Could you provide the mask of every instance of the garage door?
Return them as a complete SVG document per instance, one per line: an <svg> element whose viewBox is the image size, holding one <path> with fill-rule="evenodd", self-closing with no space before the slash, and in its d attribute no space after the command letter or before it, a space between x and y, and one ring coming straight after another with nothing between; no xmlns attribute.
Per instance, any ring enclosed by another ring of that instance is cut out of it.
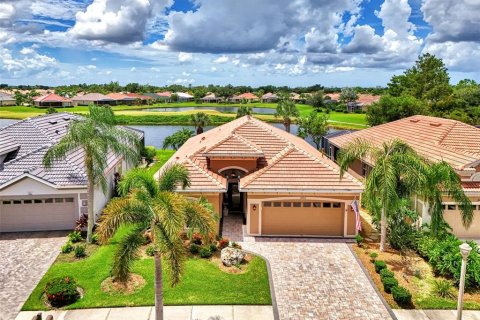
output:
<svg viewBox="0 0 480 320"><path fill-rule="evenodd" d="M305 235L328 236L344 236L344 214L343 203L331 202L317 202L283 201L277 202L263 202L262 211L262 228L261 233L264 235Z"/></svg>
<svg viewBox="0 0 480 320"><path fill-rule="evenodd" d="M54 198L36 198L14 199L2 199L0 202L0 232L33 231L56 230L66 230L73 229L75 225L75 197L56 197Z"/></svg>

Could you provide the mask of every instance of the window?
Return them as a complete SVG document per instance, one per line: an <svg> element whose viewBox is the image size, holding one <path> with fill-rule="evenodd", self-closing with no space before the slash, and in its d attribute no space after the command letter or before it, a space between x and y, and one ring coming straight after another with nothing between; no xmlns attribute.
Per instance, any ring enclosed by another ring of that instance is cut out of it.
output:
<svg viewBox="0 0 480 320"><path fill-rule="evenodd" d="M65 202L70 203L74 202L74 199L72 198L67 198L66 197Z"/></svg>
<svg viewBox="0 0 480 320"><path fill-rule="evenodd" d="M11 204L11 201L3 201L2 204L7 205Z"/></svg>
<svg viewBox="0 0 480 320"><path fill-rule="evenodd" d="M13 204L21 204L22 203L21 200L15 200L14 199Z"/></svg>
<svg viewBox="0 0 480 320"><path fill-rule="evenodd" d="M311 207L312 203L310 202L303 202L303 207Z"/></svg>
<svg viewBox="0 0 480 320"><path fill-rule="evenodd" d="M456 205L452 204L448 204L450 205L447 205L447 210L456 210Z"/></svg>
<svg viewBox="0 0 480 320"><path fill-rule="evenodd" d="M330 202L327 202L323 203L323 208L331 208L331 203Z"/></svg>
<svg viewBox="0 0 480 320"><path fill-rule="evenodd" d="M44 202L47 203L53 203L53 199L51 198L47 198L49 199L45 199Z"/></svg>
<svg viewBox="0 0 480 320"><path fill-rule="evenodd" d="M333 208L341 208L341 203L336 202L334 203L333 204Z"/></svg>
<svg viewBox="0 0 480 320"><path fill-rule="evenodd" d="M361 173L363 177L367 177L369 174L371 170L371 167L363 162L362 163L362 173Z"/></svg>
<svg viewBox="0 0 480 320"><path fill-rule="evenodd" d="M273 202L273 206L276 207L281 207L282 203L280 202Z"/></svg>
<svg viewBox="0 0 480 320"><path fill-rule="evenodd" d="M55 203L63 203L63 200L65 199L61 198L55 198Z"/></svg>
<svg viewBox="0 0 480 320"><path fill-rule="evenodd" d="M319 202L313 202L313 207L320 208L321 207L321 203Z"/></svg>
<svg viewBox="0 0 480 320"><path fill-rule="evenodd" d="M446 205L442 204L442 210L446 210Z"/></svg>
<svg viewBox="0 0 480 320"><path fill-rule="evenodd" d="M34 202L31 200L24 200L23 203L26 204L31 204Z"/></svg>
<svg viewBox="0 0 480 320"><path fill-rule="evenodd" d="M283 207L291 207L292 205L292 203L290 202L283 202Z"/></svg>
<svg viewBox="0 0 480 320"><path fill-rule="evenodd" d="M34 203L41 203L44 202L40 199L34 199Z"/></svg>
<svg viewBox="0 0 480 320"><path fill-rule="evenodd" d="M301 207L301 202L293 202L293 207Z"/></svg>
<svg viewBox="0 0 480 320"><path fill-rule="evenodd" d="M272 206L272 202L265 202L263 203L264 207L271 207Z"/></svg>

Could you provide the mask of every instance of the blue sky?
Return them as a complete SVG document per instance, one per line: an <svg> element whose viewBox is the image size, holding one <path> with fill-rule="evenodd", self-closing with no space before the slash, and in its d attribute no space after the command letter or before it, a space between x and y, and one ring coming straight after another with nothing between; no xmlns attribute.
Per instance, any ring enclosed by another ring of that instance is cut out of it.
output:
<svg viewBox="0 0 480 320"><path fill-rule="evenodd" d="M74 83L135 82L165 85L175 83L187 85L218 84L250 85L255 86L268 84L293 86L319 84L330 86L385 86L393 74L398 74L412 65L420 53L429 52L443 58L450 71L453 83L465 78L480 80L480 1L464 0L228 0L1 0L0 5L0 83L57 85Z"/></svg>

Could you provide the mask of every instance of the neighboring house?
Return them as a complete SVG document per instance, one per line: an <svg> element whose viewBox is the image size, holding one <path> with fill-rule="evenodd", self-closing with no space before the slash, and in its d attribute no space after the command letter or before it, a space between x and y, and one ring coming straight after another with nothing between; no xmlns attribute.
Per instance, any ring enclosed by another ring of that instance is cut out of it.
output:
<svg viewBox="0 0 480 320"><path fill-rule="evenodd" d="M178 102L184 102L193 101L195 97L187 93L182 92L178 92L176 93L178 97Z"/></svg>
<svg viewBox="0 0 480 320"><path fill-rule="evenodd" d="M40 107L68 107L72 106L72 101L69 99L58 95L53 93L48 94L44 95L38 97L33 100L35 106Z"/></svg>
<svg viewBox="0 0 480 320"><path fill-rule="evenodd" d="M246 232L250 235L354 237L356 233L354 213L350 206L353 200L359 198L363 188L362 184L348 173L340 180L338 166L302 139L250 116L244 116L189 139L172 157L164 166L174 163L183 164L189 171L192 185L183 191L179 187L178 191L192 197L205 197L222 217L228 212L242 214L246 225Z"/></svg>
<svg viewBox="0 0 480 320"><path fill-rule="evenodd" d="M160 98L160 100L166 103L172 102L171 95L172 97L172 93L168 91L164 91L166 92L158 92L157 94Z"/></svg>
<svg viewBox="0 0 480 320"><path fill-rule="evenodd" d="M335 137L351 133L353 132L350 130L336 130L326 134L326 135L322 137L321 142L321 148L320 148L329 158L333 158L331 153L332 149L329 140Z"/></svg>
<svg viewBox="0 0 480 320"><path fill-rule="evenodd" d="M277 102L279 98L276 94L269 92L268 92L261 97L261 101L264 103L272 103Z"/></svg>
<svg viewBox="0 0 480 320"><path fill-rule="evenodd" d="M98 93L89 93L82 95L78 95L72 98L73 104L77 106L80 105L88 105L92 104L99 105L116 105L116 100L106 95L105 95Z"/></svg>
<svg viewBox="0 0 480 320"><path fill-rule="evenodd" d="M14 97L8 94L1 92L0 93L0 106L12 106L16 105L16 101Z"/></svg>
<svg viewBox="0 0 480 320"><path fill-rule="evenodd" d="M153 98L149 96L135 93L126 93L127 96L135 99L136 102L135 103L139 105L143 105L148 104L152 101L153 101Z"/></svg>
<svg viewBox="0 0 480 320"><path fill-rule="evenodd" d="M235 102L238 103L244 101L251 102L258 101L259 99L256 95L250 92L247 92L233 97L229 99L231 102Z"/></svg>
<svg viewBox="0 0 480 320"><path fill-rule="evenodd" d="M112 99L114 99L116 103L114 104L119 105L134 105L136 102L136 98L128 96L128 95L121 93L110 93L105 96L107 96Z"/></svg>
<svg viewBox="0 0 480 320"><path fill-rule="evenodd" d="M211 103L217 103L223 100L221 97L218 97L214 94L216 93L208 93L205 97L201 98L202 102Z"/></svg>
<svg viewBox="0 0 480 320"><path fill-rule="evenodd" d="M151 98L151 102L164 102L165 99L159 95L155 93L145 93L142 95L147 96Z"/></svg>
<svg viewBox="0 0 480 320"><path fill-rule="evenodd" d="M68 155L65 161L56 161L51 169L45 169L42 163L43 158L48 149L59 141L67 132L69 123L74 119L82 119L79 116L67 113L56 113L22 120L0 130L0 232L55 230L72 230L75 226L75 222L82 214L87 212L88 201L86 172L84 166L84 152L79 150ZM108 166L105 171L105 176L109 189L105 195L101 188L97 187L95 191L94 204L95 214L98 215L113 193L115 181L114 177L116 173L121 174L133 166L112 153L108 160ZM136 131L139 135L143 140L143 132Z"/></svg>
<svg viewBox="0 0 480 320"><path fill-rule="evenodd" d="M366 111L369 105L379 101L380 100L380 96L376 95L366 94L358 94L358 98L356 101L347 103L347 111L350 112L354 112L358 110ZM327 99L325 99L325 103L336 103L340 101L340 93L329 93L331 94L326 94Z"/></svg>
<svg viewBox="0 0 480 320"><path fill-rule="evenodd" d="M454 120L417 115L399 120L328 139L331 148L325 153L330 155L332 160L336 160L339 150L354 139L363 139L372 143L377 146L394 139L399 139L407 143L422 156L433 162L444 160L455 169L462 181L464 190L471 200L474 206L475 217L472 224L468 230L463 227L460 213L458 207L450 198L444 197L444 217L451 227L456 235L463 238L480 238L480 129L470 125ZM361 159L354 162L351 167L354 172L364 177L368 174L374 164L365 159ZM415 208L421 216L421 223L427 223L431 220L428 211L428 206L422 199L417 197L414 201Z"/></svg>

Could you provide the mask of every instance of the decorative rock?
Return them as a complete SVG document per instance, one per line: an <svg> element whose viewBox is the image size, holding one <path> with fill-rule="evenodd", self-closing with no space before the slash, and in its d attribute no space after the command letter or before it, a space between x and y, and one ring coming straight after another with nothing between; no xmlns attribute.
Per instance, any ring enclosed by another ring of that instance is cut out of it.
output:
<svg viewBox="0 0 480 320"><path fill-rule="evenodd" d="M221 260L224 265L228 267L241 263L245 257L245 253L241 250L236 248L231 247L227 247L221 250Z"/></svg>

